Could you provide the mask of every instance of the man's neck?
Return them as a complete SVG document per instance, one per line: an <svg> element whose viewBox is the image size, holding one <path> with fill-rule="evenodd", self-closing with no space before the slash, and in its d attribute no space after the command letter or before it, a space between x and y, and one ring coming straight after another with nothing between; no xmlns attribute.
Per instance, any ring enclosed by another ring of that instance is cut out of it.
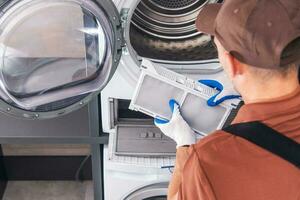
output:
<svg viewBox="0 0 300 200"><path fill-rule="evenodd" d="M271 101L278 98L286 96L293 93L294 92L299 88L299 83L298 78L293 78L289 79L285 79L285 80L280 79L274 80L270 80L265 83L260 84L256 82L252 84L247 84L242 90L241 94L246 104L257 103L262 102Z"/></svg>

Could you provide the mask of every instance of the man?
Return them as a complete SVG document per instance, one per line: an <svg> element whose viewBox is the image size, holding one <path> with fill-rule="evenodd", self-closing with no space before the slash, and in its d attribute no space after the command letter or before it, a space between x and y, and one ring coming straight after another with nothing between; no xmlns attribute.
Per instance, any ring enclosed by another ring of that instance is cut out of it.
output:
<svg viewBox="0 0 300 200"><path fill-rule="evenodd" d="M259 121L296 142L300 143L300 90L298 76L300 53L300 0L225 0L224 4L207 4L199 14L196 24L199 31L212 35L218 50L220 62L236 89L242 96L245 104L240 110L232 124ZM156 121L156 125L167 135L174 139L177 143L177 152L175 169L169 186L168 199L201 200L300 200L300 170L290 163L276 155L242 138L223 131L217 131L195 144L195 134L181 116L179 107L175 102L171 102L173 113L172 119L166 124L162 124Z"/></svg>

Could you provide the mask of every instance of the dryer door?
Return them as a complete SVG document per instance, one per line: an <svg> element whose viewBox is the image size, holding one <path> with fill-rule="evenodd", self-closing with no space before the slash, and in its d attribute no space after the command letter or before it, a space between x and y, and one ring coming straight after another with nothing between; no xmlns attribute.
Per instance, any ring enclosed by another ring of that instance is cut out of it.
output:
<svg viewBox="0 0 300 200"><path fill-rule="evenodd" d="M6 1L0 0L0 94L1 101L0 106L1 111L19 116L31 118L48 118L73 111L81 107L104 88L114 73L120 59L123 40L118 11L111 1L95 0L10 0Z"/></svg>

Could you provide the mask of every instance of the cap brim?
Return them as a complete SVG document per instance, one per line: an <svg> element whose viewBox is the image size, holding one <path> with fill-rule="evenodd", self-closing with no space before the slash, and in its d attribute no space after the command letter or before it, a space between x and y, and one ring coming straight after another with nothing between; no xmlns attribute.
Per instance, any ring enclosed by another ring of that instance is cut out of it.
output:
<svg viewBox="0 0 300 200"><path fill-rule="evenodd" d="M196 26L199 32L202 32L210 35L214 35L215 33L214 27L217 16L221 8L222 4L220 3L216 3L212 4L206 4L200 12L196 20Z"/></svg>

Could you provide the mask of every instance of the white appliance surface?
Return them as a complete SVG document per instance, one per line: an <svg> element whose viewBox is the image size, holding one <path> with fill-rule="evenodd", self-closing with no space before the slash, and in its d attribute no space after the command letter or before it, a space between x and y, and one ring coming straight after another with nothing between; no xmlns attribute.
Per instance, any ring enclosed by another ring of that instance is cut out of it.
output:
<svg viewBox="0 0 300 200"><path fill-rule="evenodd" d="M170 158L162 158L158 159L130 157L123 157L121 156L109 158L109 149L107 145L104 149L104 181L105 199L114 200L123 200L126 196L143 187L149 185L156 183L169 182L171 175L171 171L168 169L161 169L160 165L164 163L167 164L173 164L174 159Z"/></svg>
<svg viewBox="0 0 300 200"><path fill-rule="evenodd" d="M110 119L110 109L109 100L110 98L123 99L131 99L135 88L134 84L135 80L127 81L128 77L124 69L126 67L124 61L121 62L117 70L112 79L101 94L102 108L102 119L103 131L109 133L109 144L104 149L104 189L105 199L110 200L121 200L123 199L132 192L140 188L154 183L167 182L170 180L171 174L168 169L161 169L162 166L170 166L174 165L175 157L173 156L161 158L149 157L120 156L116 156L113 151L114 147L114 138L116 129L110 127L111 122Z"/></svg>
<svg viewBox="0 0 300 200"><path fill-rule="evenodd" d="M101 91L102 123L103 132L109 133L109 144L104 147L104 190L105 200L123 200L125 197L138 189L151 184L156 183L168 182L171 177L171 171L167 168L161 168L165 166L173 166L175 161L175 156L157 157L152 157L148 156L143 157L137 156L118 156L114 154L114 142L116 135L116 128L112 126L112 120L111 99L120 99L131 100L141 71L138 63L130 44L127 43L126 47L124 48L122 57L118 67L114 75L106 87ZM226 76L221 69L217 60L213 60L209 63L197 63L196 66L190 65L183 63L175 63L161 64L176 69L180 69L187 66L188 70L182 73L184 75L195 80L204 79L214 79L220 81L226 87L231 84ZM115 0L113 1L121 14L123 9L129 9L128 17L130 18L131 15L138 2L134 0ZM124 22L123 26L125 33L125 39L128 43L129 24L128 23ZM212 69L209 71L204 71L207 69Z"/></svg>

